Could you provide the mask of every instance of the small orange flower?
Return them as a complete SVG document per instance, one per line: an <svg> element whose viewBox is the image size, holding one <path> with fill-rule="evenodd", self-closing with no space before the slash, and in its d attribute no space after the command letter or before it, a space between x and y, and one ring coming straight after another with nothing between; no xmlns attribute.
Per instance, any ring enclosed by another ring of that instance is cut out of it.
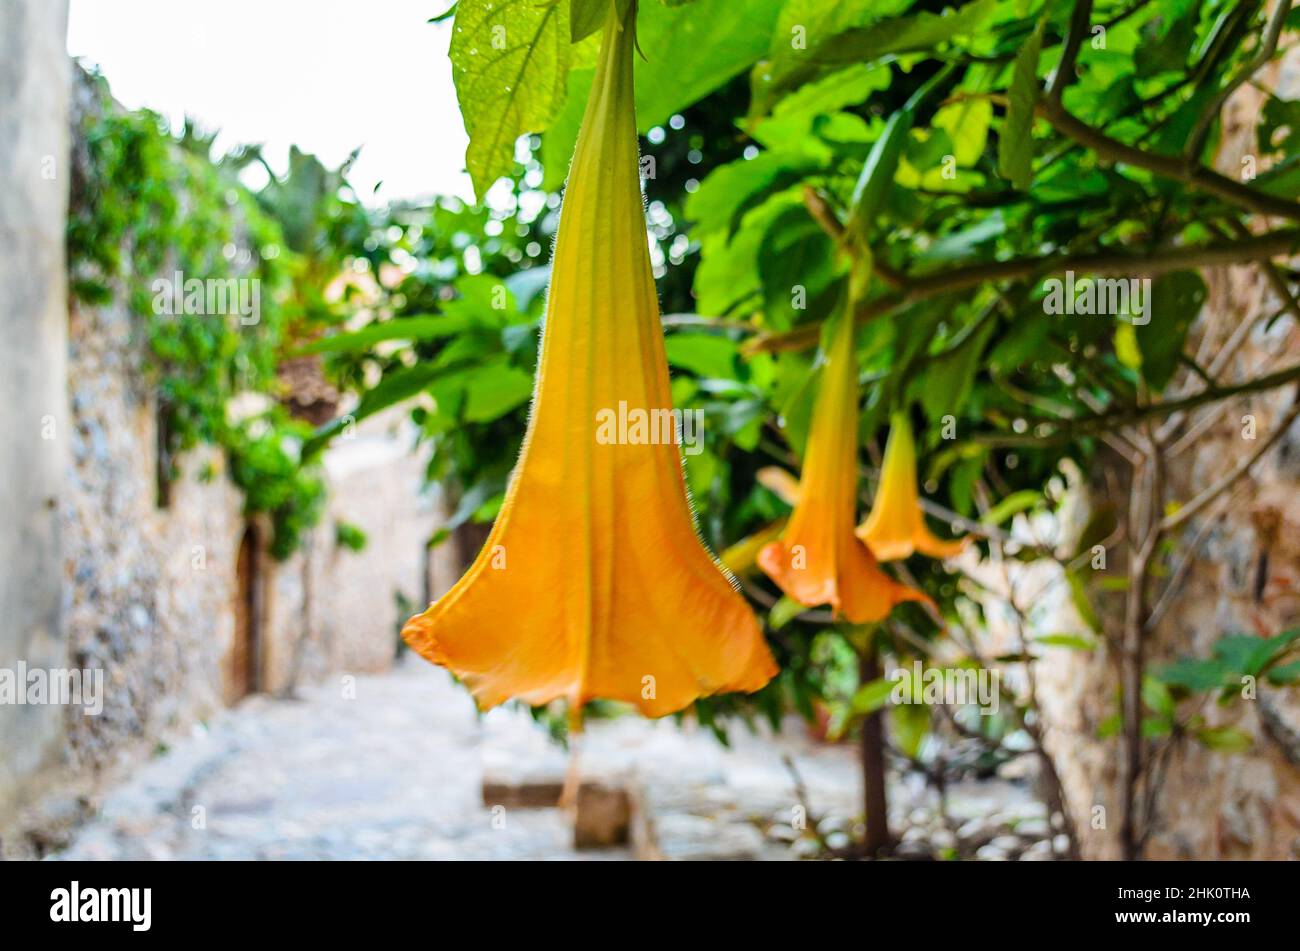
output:
<svg viewBox="0 0 1300 951"><path fill-rule="evenodd" d="M837 616L854 624L882 620L899 602L928 600L924 594L898 583L880 570L871 552L854 534L858 470L858 381L851 302L835 327L809 433L797 503L782 539L768 544L759 552L758 565L794 600L807 606L829 604Z"/></svg>
<svg viewBox="0 0 1300 951"><path fill-rule="evenodd" d="M669 377L657 301L648 254L633 108L633 38L626 5L610 3L599 62L572 164L553 261L536 393L523 450L492 532L466 575L443 597L407 623L401 634L416 651L462 678L483 710L514 697L534 705L567 698L572 716L594 697L627 701L650 717L683 709L701 695L761 689L777 671L754 614L696 533L672 429L659 424L601 439L601 421L616 413L661 422L672 418Z"/></svg>
<svg viewBox="0 0 1300 951"><path fill-rule="evenodd" d="M906 413L895 413L891 419L891 427L882 467L881 478L869 517L857 530L858 537L865 541L878 560L885 561L907 558L915 551L936 559L951 558L960 553L969 542L968 537L947 541L934 536L926 526L917 491L916 453L910 424Z"/></svg>

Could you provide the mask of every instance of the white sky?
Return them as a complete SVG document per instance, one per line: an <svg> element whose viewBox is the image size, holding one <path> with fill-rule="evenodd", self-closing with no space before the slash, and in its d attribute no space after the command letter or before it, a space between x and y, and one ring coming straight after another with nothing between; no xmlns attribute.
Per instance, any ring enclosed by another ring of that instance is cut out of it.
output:
<svg viewBox="0 0 1300 951"><path fill-rule="evenodd" d="M71 0L68 51L101 68L116 98L129 108L150 107L178 126L188 114L208 130L221 129L218 149L244 143L265 143L265 155L278 172L286 166L290 143L319 156L327 166L336 167L356 145L363 149L349 179L366 203L446 193L472 199L469 177L463 173L466 138L455 98L447 52L451 23L426 23L450 5L444 0Z"/></svg>

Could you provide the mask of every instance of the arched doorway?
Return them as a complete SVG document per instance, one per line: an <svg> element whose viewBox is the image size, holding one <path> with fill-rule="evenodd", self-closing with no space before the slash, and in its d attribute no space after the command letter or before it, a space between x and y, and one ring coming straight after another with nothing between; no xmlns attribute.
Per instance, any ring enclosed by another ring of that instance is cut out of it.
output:
<svg viewBox="0 0 1300 951"><path fill-rule="evenodd" d="M246 528L239 547L236 563L236 587L233 607L234 621L234 634L224 667L224 688L225 702L230 705L261 688L261 584L259 532L251 523Z"/></svg>

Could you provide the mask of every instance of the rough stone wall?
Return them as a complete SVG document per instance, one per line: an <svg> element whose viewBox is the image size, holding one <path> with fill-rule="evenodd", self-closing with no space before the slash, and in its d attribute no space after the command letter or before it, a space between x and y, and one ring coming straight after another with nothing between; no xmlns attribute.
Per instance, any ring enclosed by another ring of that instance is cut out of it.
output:
<svg viewBox="0 0 1300 951"><path fill-rule="evenodd" d="M109 768L118 756L136 757L135 744L162 738L214 713L221 705L220 662L231 638L235 556L243 528L240 493L221 476L202 483L195 475L206 465L220 466L220 456L207 449L183 457L168 508L158 508L155 473L156 417L137 331L141 323L120 303L94 309L74 304L70 317L69 381L72 411L72 465L64 513L65 575L69 605L66 627L72 666L105 670L104 712L96 718L69 712L71 771Z"/></svg>
<svg viewBox="0 0 1300 951"><path fill-rule="evenodd" d="M66 272L63 237L67 203L69 68L65 53L67 10L66 0L0 0L0 182L0 362L0 511L5 524L0 534L0 668L15 671L20 661L43 670L62 665L65 652L60 626L59 507L67 449L65 370ZM4 704L0 716L0 815L19 807L42 772L56 762L62 731L61 712L53 706Z"/></svg>
<svg viewBox="0 0 1300 951"><path fill-rule="evenodd" d="M1243 859L1300 859L1300 690L1275 688L1261 682L1257 698L1222 708L1210 703L1204 712L1210 726L1234 726L1253 737L1253 749L1237 754L1208 750L1193 741L1179 746L1170 759L1147 852L1150 858ZM1199 555L1176 591L1177 600L1148 641L1148 664L1160 664L1184 656L1207 657L1214 642L1228 633L1273 635L1300 623L1300 426L1298 422L1238 484L1221 518L1200 536ZM1056 651L1042 665L1050 743L1081 830L1084 857L1105 858L1118 856L1117 740L1097 741L1097 728L1114 710L1116 683L1113 667L1097 652ZM1170 498L1185 502L1238 464L1259 443L1243 438L1243 417L1254 416L1257 440L1267 438L1295 397L1291 388L1231 400L1220 410L1200 410L1190 425L1209 424L1198 440L1167 465ZM1282 307L1277 296L1254 268L1219 268L1203 272L1210 292L1190 341L1208 361L1218 354L1240 323L1273 314ZM1223 370L1225 382L1241 380L1293 364L1300 349L1300 329L1288 313L1271 323L1261 319ZM1252 154L1263 95L1248 84L1229 103L1217 166L1224 175L1241 177L1243 156ZM1300 51L1294 51L1263 86L1277 86L1284 99L1300 94ZM1079 625L1067 599L1057 599L1048 625L1055 630ZM1214 507L1185 527L1177 539L1178 558L1187 553ZM1105 828L1092 828L1092 809L1106 807ZM1119 606L1115 597L1097 603Z"/></svg>

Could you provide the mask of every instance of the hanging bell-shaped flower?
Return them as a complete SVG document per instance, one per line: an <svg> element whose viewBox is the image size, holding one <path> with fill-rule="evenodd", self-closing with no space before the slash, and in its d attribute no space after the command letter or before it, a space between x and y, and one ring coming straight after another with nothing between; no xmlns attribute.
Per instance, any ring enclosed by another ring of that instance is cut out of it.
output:
<svg viewBox="0 0 1300 951"><path fill-rule="evenodd" d="M758 564L793 600L808 606L829 604L836 616L855 624L881 620L901 601L926 600L925 595L893 580L881 570L871 552L854 534L858 473L859 388L851 304L833 329L807 443L798 500L781 540L768 544L758 555Z"/></svg>
<svg viewBox="0 0 1300 951"><path fill-rule="evenodd" d="M653 717L680 710L702 695L761 689L777 671L753 612L697 535L682 474L660 317L648 254L633 105L633 26L625 4L610 3L597 68L568 181L553 261L536 390L523 449L492 532L468 572L449 592L405 625L402 637L424 657L455 672L485 710L512 697L536 705L567 698L572 715L593 697L626 701Z"/></svg>
<svg viewBox="0 0 1300 951"><path fill-rule="evenodd" d="M869 517L857 530L858 537L865 541L878 560L885 561L907 558L916 552L938 559L954 557L964 549L969 539L963 538L947 541L936 537L926 526L917 491L916 453L910 423L906 413L893 414L878 487Z"/></svg>

